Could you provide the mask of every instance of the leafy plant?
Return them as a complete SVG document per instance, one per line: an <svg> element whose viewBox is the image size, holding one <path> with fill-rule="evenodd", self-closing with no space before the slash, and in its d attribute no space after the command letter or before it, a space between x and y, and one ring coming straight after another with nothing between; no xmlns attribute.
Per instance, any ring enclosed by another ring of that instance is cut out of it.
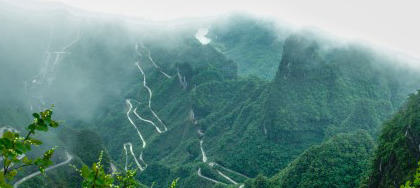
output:
<svg viewBox="0 0 420 188"><path fill-rule="evenodd" d="M406 185L401 185L401 188L413 188L420 187L420 160L418 163L418 168L417 168L415 173L413 182L412 183L409 179L405 184Z"/></svg>
<svg viewBox="0 0 420 188"><path fill-rule="evenodd" d="M126 188L136 187L140 185L140 184L134 177L136 176L137 172L136 170L127 170L126 174L116 173L116 177L118 181L119 181L121 186L120 187L124 188L128 187Z"/></svg>
<svg viewBox="0 0 420 188"><path fill-rule="evenodd" d="M403 184L410 179L409 175L416 170L418 162L418 141L420 137L420 95L418 91L417 94L411 94L407 100L406 104L401 108L399 112L394 115L392 119L384 123L382 131L378 141L378 146L375 152L375 156L372 160L372 165L365 181L368 187L389 187ZM406 186L412 186L407 184Z"/></svg>
<svg viewBox="0 0 420 188"><path fill-rule="evenodd" d="M94 163L90 169L87 165L83 166L81 170L78 170L74 165L73 167L79 172L83 179L82 187L87 188L89 187L94 188L105 188L109 187L124 188L132 188L137 187L141 184L134 178L137 173L136 170L129 170L124 174L116 172L109 174L106 173L103 167L102 161L103 151L101 151L98 162ZM115 174L118 185L113 184L114 180L114 176Z"/></svg>
<svg viewBox="0 0 420 188"><path fill-rule="evenodd" d="M45 168L52 164L51 158L54 152L55 148L46 151L42 157L31 159L25 154L31 150L32 146L38 146L43 143L39 140L35 139L30 136L34 135L38 131L47 132L49 127L54 128L59 126L58 122L52 119L53 112L52 107L41 112L32 114L34 118L33 123L28 126L27 129L29 132L22 138L19 133L8 131L5 132L0 139L0 152L1 158L3 162L2 167L2 173L0 173L0 187L12 187L8 182L12 181L13 179L23 167L34 166L38 166L41 173L45 173Z"/></svg>
<svg viewBox="0 0 420 188"><path fill-rule="evenodd" d="M173 181L170 186L170 188L175 188L179 179L178 177L177 179L173 180Z"/></svg>
<svg viewBox="0 0 420 188"><path fill-rule="evenodd" d="M136 170L128 170L124 173L116 172L109 174L106 173L103 167L102 161L103 151L101 151L98 162L93 164L91 168L86 165L83 166L81 170L77 169L75 166L71 166L78 171L84 180L81 187L88 188L108 188L112 187L119 188L127 188L144 187L139 181L135 179L137 172ZM177 183L179 179L179 178L173 180L169 188L176 188ZM116 185L112 183L116 180Z"/></svg>

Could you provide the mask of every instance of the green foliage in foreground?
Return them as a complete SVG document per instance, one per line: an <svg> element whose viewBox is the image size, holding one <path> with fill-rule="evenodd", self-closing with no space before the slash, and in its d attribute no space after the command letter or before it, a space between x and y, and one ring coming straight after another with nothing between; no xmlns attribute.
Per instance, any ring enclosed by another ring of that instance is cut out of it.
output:
<svg viewBox="0 0 420 188"><path fill-rule="evenodd" d="M173 180L173 181L170 186L169 188L176 188L177 183L179 179L178 177L177 179Z"/></svg>
<svg viewBox="0 0 420 188"><path fill-rule="evenodd" d="M256 24L246 22L237 26L237 32L227 32L222 36L214 30L209 32L219 35L221 41L216 41L225 44L229 53L219 53L212 44L202 45L190 38L175 44L163 43L140 36L154 60L172 79L164 77L148 58L148 50L139 48L144 57L137 56L132 39L139 37L121 37L121 29L98 29L93 26L88 28L57 71L57 77L51 87L54 92L49 92L64 107L67 120L73 120L72 127L88 128L100 135L109 153L117 166L123 164L121 148L126 141L134 142L134 153L138 154L140 141L127 117L126 99L138 100L141 104L133 104L139 114L146 119L155 119L148 107L149 93L143 86L142 75L133 62L140 61L147 78L147 84L153 92L153 108L168 128L168 133L160 134L150 126L139 126L148 146L143 151L149 167L138 177L141 182L150 185L154 182L156 187L167 187L169 182L178 177L183 178L177 183L184 187L210 187L213 183L197 176L197 166L202 159L197 128L205 133L203 146L210 160L251 177L261 174L271 176L277 173L314 144L319 144L339 133L364 129L375 135L382 122L390 116L402 103L407 93L412 91L409 83L419 80L404 71L388 65L368 50L355 46L328 45L310 35L294 36L278 43L274 41L267 29ZM71 150L89 166L85 159L89 158L96 162L96 153L86 141L82 147ZM236 61L233 57L244 60L238 68L240 75L257 74L258 78L237 76L235 66ZM258 79L267 69L275 79L271 82ZM83 88L70 87L69 81L86 81ZM184 77L189 87L181 87L178 73ZM104 40L103 36L120 38L114 41ZM80 96L77 100L69 100L69 94ZM190 111L195 113L195 118L189 118ZM234 34L243 32L247 36ZM88 134L81 134L86 139ZM235 62L229 61L231 56ZM86 118L80 118L83 113Z"/></svg>
<svg viewBox="0 0 420 188"><path fill-rule="evenodd" d="M58 122L57 122L51 118L53 113L52 108L41 112L32 114L34 118L33 123L27 127L28 132L25 137L21 137L19 133L16 133L8 131L5 132L0 139L0 146L2 162L2 173L0 173L0 187L13 187L9 184L13 179L23 167L33 166L37 166L42 174L45 172L45 168L52 164L51 158L54 152L55 148L46 151L42 157L32 159L25 155L32 149L32 146L38 146L42 144L42 142L31 137L33 135L38 131L47 132L49 127L54 128L59 126Z"/></svg>
<svg viewBox="0 0 420 188"><path fill-rule="evenodd" d="M416 169L416 173L414 174L414 178L413 182L409 180L404 184L406 185L401 185L401 188L413 188L420 187L420 162L418 162L418 168Z"/></svg>
<svg viewBox="0 0 420 188"><path fill-rule="evenodd" d="M73 166L80 174L84 180L83 179L82 187L87 188L106 188L110 187L121 188L126 188L147 187L142 185L139 181L135 179L137 172L136 170L128 170L124 173L116 172L112 172L111 174L107 174L104 169L104 165L101 164L102 160L103 152L101 151L98 162L94 163L90 169L86 164L80 170ZM180 178L176 178L170 185L169 188L176 188L177 183Z"/></svg>
<svg viewBox="0 0 420 188"><path fill-rule="evenodd" d="M101 152L98 162L92 164L92 167L90 168L85 164L79 171L74 165L73 167L79 172L83 179L82 187L87 188L91 187L94 188L104 188L108 187L125 188L132 188L137 187L141 184L134 178L136 174L136 170L129 170L123 174L116 172L111 173L113 174L108 174L105 172L103 164L101 164L102 160L103 152ZM118 184L113 184L116 178ZM116 177L114 180L114 175Z"/></svg>
<svg viewBox="0 0 420 188"><path fill-rule="evenodd" d="M355 47L329 49L325 50L323 43L309 37L295 36L286 40L282 59L275 80L267 82L256 77L234 77L226 65L232 65L209 46L188 45L164 52L155 50L151 54L166 54L159 65L172 65L174 78L168 80L155 69L145 69L148 84L153 92L153 102L154 110L168 126L168 134L159 134L149 126L144 126L140 129L148 144L144 151L144 157L150 161L148 168L140 176L140 181L150 186L154 181L158 187L166 187L168 182L178 177L183 178L178 184L185 187L210 187L212 183L197 177L197 169L193 167L201 161L201 155L197 129L201 130L205 133L203 146L210 160L217 162L228 168L252 177L262 174L271 176L283 169L298 156L313 145L318 145L339 133L350 133L362 128L375 136L382 121L386 120L401 104L403 92L409 88L394 78L404 72L396 70L389 73L385 68L390 67L385 63L379 64L369 52ZM118 155L125 140L138 141L137 135L133 134L130 123L127 119L124 101L111 98L104 100L104 107L86 124L101 136L113 160L122 157ZM154 118L148 110L148 93L138 79L138 71L132 71L128 82L123 82L121 91L125 91L124 98L131 98L139 101L143 104L138 106L138 113L145 118ZM177 71L188 81L188 86L185 90L178 82ZM358 176L351 174L345 182L355 183ZM194 119L188 119L190 112L194 112ZM102 76L94 76L100 82ZM160 49L159 45L155 45L154 49Z"/></svg>
<svg viewBox="0 0 420 188"><path fill-rule="evenodd" d="M410 95L406 103L392 119L385 123L380 137L379 138L379 142L371 168L369 175L365 180L367 186L372 188L381 187L392 187L400 185L411 179L411 174L414 174L416 170L418 161L420 157L419 149L420 133L420 93Z"/></svg>

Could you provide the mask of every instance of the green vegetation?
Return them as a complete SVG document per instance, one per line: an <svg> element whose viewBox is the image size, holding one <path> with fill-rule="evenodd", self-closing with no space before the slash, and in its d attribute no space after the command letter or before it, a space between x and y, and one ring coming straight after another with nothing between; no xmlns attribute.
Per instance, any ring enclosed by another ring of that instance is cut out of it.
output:
<svg viewBox="0 0 420 188"><path fill-rule="evenodd" d="M90 168L86 165L81 168L81 170L76 169L76 171L80 172L80 173L84 180L82 184L82 186L86 188L89 187L95 188L96 187L100 188L107 187L112 187L114 180L111 174L107 174L104 170L102 163L101 165L102 159L102 155L103 153L101 152L99 159L97 163L93 163L92 167Z"/></svg>
<svg viewBox="0 0 420 188"><path fill-rule="evenodd" d="M22 24L22 20L27 20L23 11L1 11L0 20L15 23L13 27L5 27L5 44L14 44L2 48L1 62L7 64L0 69L1 97L0 124L19 126L24 119L20 114L27 114L29 100L42 104L42 98L60 106L55 113L66 120L60 132L48 131L52 133L43 146L57 145L74 155L73 165L82 167L83 178L71 168L52 169L46 177L35 177L24 183L21 187L78 187L85 181L85 186L109 185L128 177L154 187L167 187L175 179L180 178L175 184L180 187L237 187L249 177L247 185L252 187L289 186L303 187L320 186L362 187L397 186L409 180L418 160L418 119L415 107L409 107L417 97L411 96L406 106L403 105L407 95L417 89L420 82L419 71L381 53L359 44L338 44L332 39L322 38L315 33L279 27L271 22L239 15L213 20L208 35L213 42L203 46L193 37L199 25L193 24L184 28L182 24L166 30L159 24L151 26L147 23L137 25L104 19L89 18L85 20L70 14L55 16L45 12L52 27L45 27L44 20L31 13L31 24ZM120 180L110 180L111 162L118 170L135 161L132 156L126 157L123 145L132 142L134 158L141 158L148 167L142 172L123 174ZM143 118L152 121L158 126L163 127L157 119L156 113L169 130L159 133L151 123L143 121L134 114L134 109ZM40 70L48 70L42 79L32 80L38 65L32 62L41 62ZM149 91L144 87L143 75L136 66L137 61L141 66L153 96L149 105ZM376 140L379 145L370 171L366 162L373 154L373 144ZM57 53L80 32L80 39L62 53ZM225 186L199 176L198 169L205 176L229 185ZM142 147L143 142L130 120L139 128L147 146ZM203 162L200 140L209 162ZM402 106L403 110L390 121L381 127ZM236 181L237 186L218 172L222 172ZM133 107L129 113L126 99L132 100ZM103 150L102 158L98 164L97 154ZM27 36L27 30L35 31L32 38ZM54 162L62 161L63 156L57 155ZM98 176L102 181L96 182Z"/></svg>
<svg viewBox="0 0 420 188"><path fill-rule="evenodd" d="M102 162L101 162L104 166L109 167L111 162L111 159L106 148L103 144L101 137L94 132L90 130L86 129L80 130L76 130L69 128L63 128L58 135L60 139L72 153L80 158L86 166L91 166L97 162L98 156L99 153L103 153L102 156Z"/></svg>
<svg viewBox="0 0 420 188"><path fill-rule="evenodd" d="M238 75L243 76L253 75L266 80L272 80L275 76L279 61L281 61L284 39L292 32L284 26L281 30L276 29L275 23L262 19L258 19L248 15L235 14L228 17L224 20L214 24L211 28L208 35L212 40L211 45L226 56L228 58L233 60L238 66Z"/></svg>
<svg viewBox="0 0 420 188"><path fill-rule="evenodd" d="M176 188L177 183L179 179L180 178L178 178L174 180L171 184L169 188Z"/></svg>
<svg viewBox="0 0 420 188"><path fill-rule="evenodd" d="M2 173L0 173L0 187L13 187L9 184L23 167L36 166L38 167L40 172L43 173L45 172L45 168L52 164L51 158L54 152L55 148L49 150L45 152L44 156L37 158L30 158L26 156L27 152L31 150L33 146L38 146L42 144L41 140L34 139L33 136L37 131L47 132L49 127L54 128L59 126L58 122L57 122L51 118L53 113L52 108L41 112L32 114L34 118L33 123L27 127L28 133L23 137L20 136L20 134L14 131L4 131L1 139L0 140L0 144L1 156L3 165L2 169Z"/></svg>
<svg viewBox="0 0 420 188"><path fill-rule="evenodd" d="M25 155L31 150L32 146L38 146L42 144L42 141L33 138L33 135L35 135L36 131L48 131L48 127L55 128L59 126L58 122L52 119L52 108L38 113L33 113L34 121L27 128L29 131L25 137L22 137L13 130L11 131L5 131L0 139L0 148L2 151L1 155L3 163L3 171L0 175L0 187L13 187L9 182L13 181L14 178L23 167L38 166L40 173L45 173L45 169L52 164L51 158L56 148L46 151L43 157L32 159ZM104 165L102 164L103 152L101 151L98 162L93 163L90 169L86 164L79 170L73 165L72 165L81 176L83 178L82 187L105 187L119 187L123 188L148 187L140 184L135 178L137 173L136 170L129 170L124 173L114 172L111 174L107 174L104 169ZM170 184L169 188L175 188L179 179L178 177ZM68 139L69 135L63 139ZM101 142L91 144L96 145ZM82 153L81 156L82 156L87 153ZM113 183L116 179L116 184ZM77 141L84 141L82 139ZM84 159L88 159L85 156Z"/></svg>
<svg viewBox="0 0 420 188"><path fill-rule="evenodd" d="M408 180L404 185L401 185L401 188L415 188L420 186L420 162L418 162L418 166L419 166L416 171L414 175L414 180L412 181Z"/></svg>
<svg viewBox="0 0 420 188"><path fill-rule="evenodd" d="M360 178L369 167L369 159L374 150L374 142L367 131L360 130L353 133L343 134L339 134L322 143L321 145L313 146L305 151L278 174L269 179L259 175L254 179L247 181L246 186L251 188L264 187L268 188L303 187L359 187Z"/></svg>
<svg viewBox="0 0 420 188"><path fill-rule="evenodd" d="M167 125L169 130L159 135L152 126L138 122L148 145L145 149L134 147L134 153L139 154L142 150L149 167L137 177L141 182L150 185L155 182L157 187L166 187L168 182L180 177L179 186L208 187L213 183L196 176L201 161L198 128L205 133L203 146L210 160L251 177L261 174L271 177L286 167L311 146L318 145L340 133L352 133L360 129L366 130L373 138L377 137L381 123L391 116L402 104L406 95L413 89L412 83L418 80L418 76L403 78L396 75L412 75L408 69L392 69L392 64L374 55L368 50L355 46L327 48L328 43L319 39L297 34L286 39L283 47L282 58L274 80L269 82L254 76L241 77L236 75L234 62L228 60L210 45L203 46L192 40L187 40L177 48L169 48L153 43L146 43L157 63L173 77L167 80L145 57L140 59L146 73L148 85L153 92L153 108ZM135 146L140 146L141 142L127 119L124 101L129 98L139 101L137 112L147 119L155 118L147 109L148 93L142 86L142 81L137 69L127 59L127 72L123 75L125 82L117 80L122 85L114 86L125 92L117 100L112 96L108 96L93 118L84 121L82 127L91 129L102 138L111 158L116 159L115 164L122 166L125 158L121 151L122 145L129 140ZM185 90L181 85L177 76L177 71L184 77L189 85ZM351 175L346 181L358 186L355 175ZM210 171L206 174L214 174L216 179L224 181L217 173ZM92 77L99 83L103 82L101 75ZM103 57L99 56L90 61L102 62ZM188 119L190 111L194 112L195 120ZM360 173L364 173L367 168L361 168ZM122 50L121 54L133 55ZM110 62L109 66L118 66ZM92 69L92 75L96 74Z"/></svg>
<svg viewBox="0 0 420 188"><path fill-rule="evenodd" d="M379 144L374 157L369 175L365 180L368 187L384 187L397 186L403 184L407 181L412 179L412 174L415 174L419 157L418 145L420 138L420 93L410 95L406 103L394 117L385 123L378 141Z"/></svg>
<svg viewBox="0 0 420 188"><path fill-rule="evenodd" d="M81 175L83 179L82 187L87 188L91 187L94 188L105 188L109 187L124 188L131 188L140 187L141 184L134 178L136 174L136 170L128 170L122 174L118 172L114 172L111 174L107 174L104 169L102 163L101 165L103 153L101 151L98 162L92 164L92 166L90 169L86 164L79 170L75 167L74 167ZM116 184L113 184L116 178Z"/></svg>
<svg viewBox="0 0 420 188"><path fill-rule="evenodd" d="M110 165L112 161L106 149L100 136L94 132L86 129L78 130L66 127L67 123L63 123L61 128L56 135L58 137L56 144L60 146L59 148L64 149L70 153L73 157L70 165L79 167L86 166L92 167L98 160L98 154L103 151L101 163L106 173L111 171ZM66 165L61 166L61 167L49 170L46 174L46 176L37 176L26 181L18 187L31 187L31 185L39 185L40 188L57 187L63 188L70 187L79 187L83 184L83 179L80 175L80 173L71 168ZM63 152L56 151L58 155L55 156L54 163L60 163L67 159ZM45 137L46 143L48 140Z"/></svg>

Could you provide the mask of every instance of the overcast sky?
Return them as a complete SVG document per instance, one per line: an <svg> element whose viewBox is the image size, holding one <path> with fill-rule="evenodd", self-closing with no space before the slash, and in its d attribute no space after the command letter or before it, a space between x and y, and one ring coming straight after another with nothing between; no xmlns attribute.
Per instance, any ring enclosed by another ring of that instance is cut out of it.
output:
<svg viewBox="0 0 420 188"><path fill-rule="evenodd" d="M40 0L43 1L52 1L59 2L91 11L110 13L114 13L156 20L168 20L186 17L199 17L215 15L231 11L240 10L262 15L268 15L277 17L284 21L297 25L313 25L336 35L346 37L352 39L363 39L382 46L408 54L415 57L420 58L420 0L321 0L205 0L104 0Z"/></svg>

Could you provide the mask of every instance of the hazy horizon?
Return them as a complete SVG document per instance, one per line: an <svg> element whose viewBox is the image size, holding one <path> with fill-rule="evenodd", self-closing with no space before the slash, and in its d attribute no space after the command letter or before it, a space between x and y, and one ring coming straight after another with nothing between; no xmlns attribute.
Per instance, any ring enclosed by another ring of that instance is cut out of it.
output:
<svg viewBox="0 0 420 188"><path fill-rule="evenodd" d="M420 125L420 55L420 48L417 44L419 29L416 18L420 17L413 0L393 3L374 0L367 3L357 0L345 3L328 0L313 2L298 0L292 2L267 0L213 1L190 0L178 1L157 0L148 2L140 0L101 1L97 0L0 0L0 132L5 134L0 142L3 153L4 178L0 180L1 187L74 187L111 184L133 186L220 188L334 187L371 187L403 185L415 170L419 155ZM41 122L56 127L43 111L54 106L54 118L61 126L52 130ZM40 166L53 165L45 169L50 175L46 178L34 168L19 169L27 164ZM29 152L26 141L41 140L45 144ZM53 158L48 151L46 159L43 149L58 148ZM27 133L28 140L14 133L13 139L7 131ZM47 134L37 134L48 129Z"/></svg>
<svg viewBox="0 0 420 188"><path fill-rule="evenodd" d="M376 0L367 2L360 0L343 2L339 2L332 0L310 1L300 0L296 1L248 0L239 1L235 0L223 1L219 0L209 1L195 1L191 0L175 1L162 0L152 1L136 1L130 0L110 1L90 0L92 1L76 0L32 0L30 1L58 2L88 11L123 15L151 20L171 20L183 18L190 18L214 16L234 11L242 11L259 15L274 17L286 22L299 26L314 26L338 36L353 40L365 40L374 44L409 55L420 60L420 47L417 43L417 34L420 33L420 26L416 19L420 17L420 12L415 10L420 3L418 1L410 0L387 2Z"/></svg>

